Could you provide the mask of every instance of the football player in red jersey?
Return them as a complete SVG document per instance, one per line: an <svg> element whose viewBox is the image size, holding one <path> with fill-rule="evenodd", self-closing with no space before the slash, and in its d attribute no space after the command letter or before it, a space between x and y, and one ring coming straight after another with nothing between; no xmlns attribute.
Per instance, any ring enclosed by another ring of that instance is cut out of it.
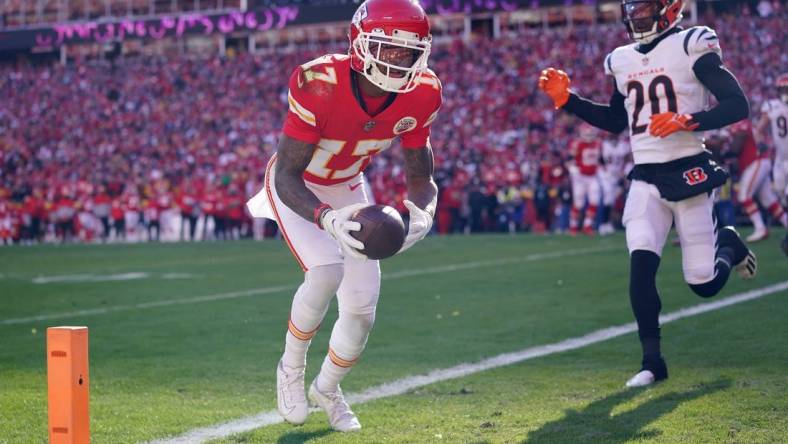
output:
<svg viewBox="0 0 788 444"><path fill-rule="evenodd" d="M580 137L571 141L569 149L574 162L569 168L572 184L573 204L570 216L570 233L574 235L581 229L586 235L594 235L593 226L600 201L601 189L597 172L601 155L601 141L595 136L593 128L586 124L582 124L579 131ZM579 214L588 202L585 213L584 221L579 221Z"/></svg>
<svg viewBox="0 0 788 444"><path fill-rule="evenodd" d="M289 423L302 424L309 413L303 381L307 349L323 319L333 296L337 294L339 315L331 334L328 352L319 374L309 388L309 400L326 410L332 428L343 432L360 430L360 423L346 402L338 385L361 355L374 321L380 286L380 263L362 256L363 244L350 235L361 226L349 219L356 210L374 203L371 190L362 172L376 154L388 148L397 137L404 151L410 221L402 252L427 235L432 225L438 189L433 179L433 156L429 141L430 127L441 105L441 83L426 66L432 43L427 15L415 0L367 0L357 10L351 23L349 55L326 55L296 68L289 81L289 109L277 152L267 167L263 190L248 202L251 215L276 220L291 251L306 275L295 295L290 314L284 354L277 367L278 410Z"/></svg>
<svg viewBox="0 0 788 444"><path fill-rule="evenodd" d="M749 242L756 242L767 238L769 233L755 199L768 210L775 219L785 226L788 226L788 220L777 195L774 190L770 176L772 165L769 152L759 147L755 140L752 124L750 120L743 120L731 126L730 131L732 137L731 150L738 155L738 159L740 175L738 187L738 200L751 220L754 228L754 232L745 239Z"/></svg>

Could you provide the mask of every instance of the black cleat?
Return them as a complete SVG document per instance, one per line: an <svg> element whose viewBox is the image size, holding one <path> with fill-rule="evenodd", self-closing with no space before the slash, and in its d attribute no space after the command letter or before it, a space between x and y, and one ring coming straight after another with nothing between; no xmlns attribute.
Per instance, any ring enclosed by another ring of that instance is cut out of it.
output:
<svg viewBox="0 0 788 444"><path fill-rule="evenodd" d="M735 229L731 226L726 226L719 230L718 237L718 243L720 248L730 248L733 252L733 269L744 279L750 279L754 278L757 272L757 259L754 253L748 248Z"/></svg>

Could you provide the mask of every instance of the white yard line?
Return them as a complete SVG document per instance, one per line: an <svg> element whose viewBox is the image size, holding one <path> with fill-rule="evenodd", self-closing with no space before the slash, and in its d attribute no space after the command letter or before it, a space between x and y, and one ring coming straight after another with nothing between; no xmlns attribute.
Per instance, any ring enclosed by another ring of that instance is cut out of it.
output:
<svg viewBox="0 0 788 444"><path fill-rule="evenodd" d="M465 363L450 368L434 370L427 374L411 376L370 388L360 393L348 395L348 400L352 405L403 394L420 387L439 382L462 377L488 370L562 352L581 348L637 331L637 325L633 322L627 324L601 329L582 336L564 340L556 343L533 347L514 352L502 354L474 363ZM226 423L195 429L177 437L153 441L149 444L184 444L203 443L207 441L226 437L283 422L276 409ZM700 304L663 315L660 319L663 324L709 312L783 291L788 290L788 280L780 283L738 294L714 301Z"/></svg>
<svg viewBox="0 0 788 444"><path fill-rule="evenodd" d="M139 272L125 272L127 273L109 274L78 274L50 276L38 276L30 280L34 284L48 284L71 283L100 282L107 282L137 280L141 279L158 278L167 280L196 278L195 275L188 273L165 273L161 274L157 273Z"/></svg>
<svg viewBox="0 0 788 444"><path fill-rule="evenodd" d="M63 275L57 276L39 276L32 279L31 282L35 284L68 283L101 282L126 281L131 280L146 279L150 277L150 273L142 272L129 272L127 273L100 275L88 274Z"/></svg>
<svg viewBox="0 0 788 444"><path fill-rule="evenodd" d="M169 299L144 303L113 306L40 315L20 318L0 319L0 326L23 324L27 323L87 316L105 315L111 313L178 305L186 305L232 299L295 290L298 286L293 284L260 288L179 299ZM619 247L597 247L593 248L560 251L548 253L541 253L493 260L468 262L387 273L383 273L383 280L396 279L422 275L437 274L456 271L524 262L530 262L579 255L617 250Z"/></svg>

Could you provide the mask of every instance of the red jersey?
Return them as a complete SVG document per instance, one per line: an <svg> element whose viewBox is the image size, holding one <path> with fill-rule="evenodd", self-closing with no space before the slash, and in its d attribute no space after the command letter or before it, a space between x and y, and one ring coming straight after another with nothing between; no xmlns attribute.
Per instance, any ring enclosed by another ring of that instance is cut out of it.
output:
<svg viewBox="0 0 788 444"><path fill-rule="evenodd" d="M441 104L441 83L431 70L417 77L418 87L410 92L397 94L391 104L374 117L364 111L356 98L353 89L349 56L334 54L324 56L296 68L290 78L288 95L289 109L283 129L285 135L298 140L316 145L315 153L304 174L304 180L321 185L331 185L346 182L360 174L368 165L374 155L388 148L395 137L400 137L401 144L404 149L417 149L429 145L430 126L436 117Z"/></svg>
<svg viewBox="0 0 788 444"><path fill-rule="evenodd" d="M127 211L134 212L139 212L141 203L138 195L134 194L127 194L124 198L124 206Z"/></svg>
<svg viewBox="0 0 788 444"><path fill-rule="evenodd" d="M123 205L119 197L117 197L112 200L110 213L113 220L119 221L124 219L125 209L124 211Z"/></svg>
<svg viewBox="0 0 788 444"><path fill-rule="evenodd" d="M225 198L226 213L228 218L238 221L238 220L242 220L243 216L244 200L240 195L236 194L227 194Z"/></svg>
<svg viewBox="0 0 788 444"><path fill-rule="evenodd" d="M768 158L768 153L764 152L759 152L754 135L750 119L746 119L732 124L729 129L732 135L735 135L739 133L745 133L745 139L738 158L739 166L739 171L743 171L752 163L759 159Z"/></svg>
<svg viewBox="0 0 788 444"><path fill-rule="evenodd" d="M601 155L601 142L597 140L592 140L574 139L570 145L570 152L574 159L580 173L587 176L592 176L596 175Z"/></svg>
<svg viewBox="0 0 788 444"><path fill-rule="evenodd" d="M32 195L25 196L23 203L22 212L26 219L27 220L31 219L34 217L38 217L40 213L42 204L41 200Z"/></svg>
<svg viewBox="0 0 788 444"><path fill-rule="evenodd" d="M216 191L212 189L207 189L209 190L202 194L202 199L200 203L202 212L207 215L213 216L215 211L216 201L218 200L218 196Z"/></svg>
<svg viewBox="0 0 788 444"><path fill-rule="evenodd" d="M144 210L145 218L149 221L159 221L160 209L155 199L150 199L145 201L144 202Z"/></svg>
<svg viewBox="0 0 788 444"><path fill-rule="evenodd" d="M104 193L100 193L93 198L94 214L99 217L108 217L110 213L112 200L108 194Z"/></svg>
<svg viewBox="0 0 788 444"><path fill-rule="evenodd" d="M176 202L180 210L183 215L190 216L193 214L198 202L195 196L193 195L191 190L181 190L176 197Z"/></svg>

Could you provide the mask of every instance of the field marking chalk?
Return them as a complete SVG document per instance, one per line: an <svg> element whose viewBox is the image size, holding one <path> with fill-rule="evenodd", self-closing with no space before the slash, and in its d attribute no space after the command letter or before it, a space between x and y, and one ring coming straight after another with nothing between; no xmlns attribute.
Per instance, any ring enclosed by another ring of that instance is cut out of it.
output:
<svg viewBox="0 0 788 444"><path fill-rule="evenodd" d="M438 369L422 375L410 376L370 388L360 393L348 395L348 403L358 404L404 394L414 389L435 383L458 378L536 358L581 348L637 331L636 323L632 322L627 324L600 329L585 335L550 344L527 348L519 351L501 354L475 363L466 363L444 369ZM196 444L254 430L283 422L283 420L276 410L266 412L213 426L194 429L176 437L152 441L148 444ZM759 298L775 293L788 290L788 280L780 283L733 295L716 301L704 303L678 310L660 317L661 324L665 324Z"/></svg>
<svg viewBox="0 0 788 444"><path fill-rule="evenodd" d="M0 326L11 325L87 316L104 315L117 312L148 309L152 308L219 301L295 290L298 286L291 284L214 294L182 299L171 299L135 304L129 304L96 308L91 308L66 312L46 314L19 318L0 319ZM382 275L382 280L398 279L423 275L436 274L523 262L531 262L577 255L619 250L617 247L594 247L594 248L567 250L549 253L538 253L529 255L492 260L451 264L440 266L386 273Z"/></svg>

